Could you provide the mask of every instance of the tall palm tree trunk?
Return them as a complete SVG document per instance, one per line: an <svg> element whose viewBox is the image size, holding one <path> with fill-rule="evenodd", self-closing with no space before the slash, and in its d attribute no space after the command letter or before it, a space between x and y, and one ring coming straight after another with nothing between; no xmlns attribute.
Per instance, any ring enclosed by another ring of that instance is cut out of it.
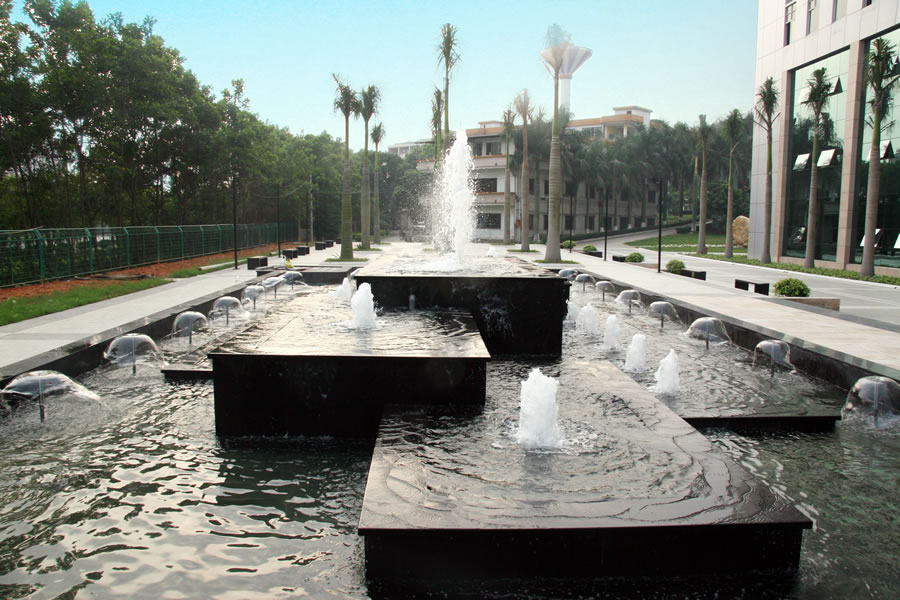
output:
<svg viewBox="0 0 900 600"><path fill-rule="evenodd" d="M521 174L519 188L520 188L521 208L521 224L520 231L521 251L526 252L530 251L529 239L530 235L528 221L530 210L528 199L529 198L528 187L527 141L527 132L525 136L523 160L521 168Z"/></svg>
<svg viewBox="0 0 900 600"><path fill-rule="evenodd" d="M362 171L362 176L360 190L360 204L361 226L360 249L370 249L370 227L371 217L369 179L369 169L367 157L367 152L364 152Z"/></svg>
<svg viewBox="0 0 900 600"><path fill-rule="evenodd" d="M806 238L806 244L804 262L804 268L814 268L816 249L816 245L818 222L817 177L818 133L816 131L813 137L813 144L811 160L809 203Z"/></svg>
<svg viewBox="0 0 900 600"><path fill-rule="evenodd" d="M865 277L874 275L874 255L877 218L879 203L881 167L880 160L880 148L881 144L880 135L882 116L876 105L873 115L873 128L869 161L869 169L867 181L867 189L863 252L860 275Z"/></svg>
<svg viewBox="0 0 900 600"><path fill-rule="evenodd" d="M353 260L352 219L352 208L350 186L351 167L349 145L349 115L345 117L345 138L344 161L342 188L341 217L341 253L340 258L344 260Z"/></svg>
<svg viewBox="0 0 900 600"><path fill-rule="evenodd" d="M381 243L380 228L381 221L380 218L379 181L378 145L376 143L374 156L375 162L374 183L373 206L373 220L374 242L376 245Z"/></svg>
<svg viewBox="0 0 900 600"><path fill-rule="evenodd" d="M763 236L761 253L760 258L761 263L766 264L772 262L770 250L771 224L772 200L772 140L771 127L767 131L767 150L766 173L764 191L763 224Z"/></svg>
<svg viewBox="0 0 900 600"><path fill-rule="evenodd" d="M708 205L708 177L706 159L706 151L702 151L702 169L700 183L700 209L699 228L697 250L697 254L707 254L706 243L706 225Z"/></svg>
<svg viewBox="0 0 900 600"><path fill-rule="evenodd" d="M728 191L726 218L726 223L725 258L732 258L733 254L733 226L734 184L733 180L734 160L734 149L732 149L729 158Z"/></svg>
<svg viewBox="0 0 900 600"><path fill-rule="evenodd" d="M512 198L510 189L511 181L511 172L509 162L509 158L508 147L507 149L505 176L504 211L504 244L509 244L511 236L510 228L511 208L511 198Z"/></svg>
<svg viewBox="0 0 900 600"><path fill-rule="evenodd" d="M536 241L540 243L540 238L543 227L542 228L541 211L541 197L540 162L541 158L538 155L535 159L534 178L533 210L534 222L534 232Z"/></svg>

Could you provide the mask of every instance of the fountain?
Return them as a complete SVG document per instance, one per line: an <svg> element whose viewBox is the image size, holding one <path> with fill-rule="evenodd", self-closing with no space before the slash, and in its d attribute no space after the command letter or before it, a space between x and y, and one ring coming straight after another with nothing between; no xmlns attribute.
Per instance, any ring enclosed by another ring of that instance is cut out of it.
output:
<svg viewBox="0 0 900 600"><path fill-rule="evenodd" d="M634 305L638 308L642 308L640 292L634 290L623 290L616 298L615 302L619 304L626 305L628 308L628 312L631 313Z"/></svg>
<svg viewBox="0 0 900 600"><path fill-rule="evenodd" d="M680 322L676 311L671 303L664 301L656 301L651 303L648 310L648 314L653 317L659 319L660 323L660 330L664 329L664 324L665 320Z"/></svg>
<svg viewBox="0 0 900 600"><path fill-rule="evenodd" d="M612 352L618 350L620 345L620 339L621 335L619 326L615 315L609 315L607 318L603 340L603 347L605 351Z"/></svg>
<svg viewBox="0 0 900 600"><path fill-rule="evenodd" d="M645 348L646 342L646 335L638 333L633 336L626 355L625 364L623 370L626 372L640 372L645 370L646 352Z"/></svg>
<svg viewBox="0 0 900 600"><path fill-rule="evenodd" d="M351 305L352 317L350 323L351 329L371 329L376 327L376 314L374 302L370 284L364 283L359 286L351 301Z"/></svg>
<svg viewBox="0 0 900 600"><path fill-rule="evenodd" d="M282 276L287 284L289 284L292 288L296 285L306 285L303 277L302 273L295 271L286 271Z"/></svg>
<svg viewBox="0 0 900 600"><path fill-rule="evenodd" d="M576 326L577 330L591 336L595 336L599 334L599 317L597 312L592 305L589 303L578 312L576 320Z"/></svg>
<svg viewBox="0 0 900 600"><path fill-rule="evenodd" d="M521 394L519 418L519 427L515 438L524 448L535 449L558 448L563 441L557 421L558 412L557 399L558 381L541 373L539 369L535 368L531 371L527 380L521 382Z"/></svg>
<svg viewBox="0 0 900 600"><path fill-rule="evenodd" d="M576 301L569 299L567 301L567 305L566 322L577 323L577 321L580 310Z"/></svg>
<svg viewBox="0 0 900 600"><path fill-rule="evenodd" d="M595 289L602 291L602 301L605 302L605 298L607 293L615 293L615 287L613 283L609 281L600 281L595 284Z"/></svg>
<svg viewBox="0 0 900 600"><path fill-rule="evenodd" d="M241 320L246 318L247 314L240 300L231 296L224 296L215 300L209 314L209 318L212 323L221 324L227 327L231 325L233 320L237 319Z"/></svg>
<svg viewBox="0 0 900 600"><path fill-rule="evenodd" d="M497 256L497 252L495 248L494 247L489 245L486 254L489 257L495 257Z"/></svg>
<svg viewBox="0 0 900 600"><path fill-rule="evenodd" d="M257 302L261 303L265 301L266 292L266 288L261 285L249 285L243 290L242 297L242 304L247 307L252 307L252 310L257 310Z"/></svg>
<svg viewBox="0 0 900 600"><path fill-rule="evenodd" d="M774 376L776 366L781 366L789 369L793 369L790 359L790 347L786 342L775 340L763 340L757 344L754 351L753 361L754 367L759 365L764 361L763 357L767 357L769 362L770 370L770 375Z"/></svg>
<svg viewBox="0 0 900 600"><path fill-rule="evenodd" d="M345 277L339 287L328 293L336 302L349 302L353 296L356 287L350 277Z"/></svg>
<svg viewBox="0 0 900 600"><path fill-rule="evenodd" d="M435 194L430 216L435 247L443 255L452 253L458 267L465 263L464 249L474 233L475 197L471 176L473 161L465 130L461 130L456 132L456 138L450 149L446 154L437 176Z"/></svg>
<svg viewBox="0 0 900 600"><path fill-rule="evenodd" d="M39 411L39 418L42 423L46 420L47 412L46 400L51 397L73 397L84 400L99 402L100 398L94 393L65 375L52 370L39 370L21 374L13 379L0 392L0 396L2 412L6 415L19 409L25 402L37 404Z"/></svg>
<svg viewBox="0 0 900 600"><path fill-rule="evenodd" d="M900 413L900 385L892 379L881 376L868 376L859 379L848 393L846 401L842 411L842 418L871 420L875 427L896 423Z"/></svg>
<svg viewBox="0 0 900 600"><path fill-rule="evenodd" d="M117 366L131 365L132 373L136 374L138 363L147 363L158 366L164 363L162 353L152 338L144 334L130 333L113 339L104 353L103 358L110 363Z"/></svg>
<svg viewBox="0 0 900 600"><path fill-rule="evenodd" d="M579 272L577 269L569 268L564 268L559 271L558 275L570 281L574 281L579 274Z"/></svg>
<svg viewBox="0 0 900 600"><path fill-rule="evenodd" d="M593 286L595 285L595 278L589 274L583 273L579 274L575 277L575 281L582 283L582 291L585 291L587 283Z"/></svg>
<svg viewBox="0 0 900 600"><path fill-rule="evenodd" d="M705 340L707 350L711 344L719 345L731 342L723 323L720 319L712 317L703 317L695 320L689 328L686 334L691 338Z"/></svg>
<svg viewBox="0 0 900 600"><path fill-rule="evenodd" d="M658 368L654 376L657 383L653 389L657 394L664 395L673 396L678 394L680 390L680 384L678 358L673 348L660 363Z"/></svg>

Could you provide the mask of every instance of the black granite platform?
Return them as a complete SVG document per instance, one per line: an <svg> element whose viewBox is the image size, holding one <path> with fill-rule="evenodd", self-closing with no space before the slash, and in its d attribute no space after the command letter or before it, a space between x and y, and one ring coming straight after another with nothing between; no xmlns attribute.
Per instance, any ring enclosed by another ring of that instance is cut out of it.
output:
<svg viewBox="0 0 900 600"><path fill-rule="evenodd" d="M350 275L359 266L343 264L344 265L322 265L311 267L299 267L294 269L303 273L304 281L309 284L340 284L344 278Z"/></svg>
<svg viewBox="0 0 900 600"><path fill-rule="evenodd" d="M210 354L213 371L216 430L219 436L325 435L375 437L384 404L444 404L483 405L485 394L485 366L490 357L469 314L449 311L389 311L379 316L376 329L355 331L348 326L351 316L349 305L334 300L326 289L312 288Z"/></svg>
<svg viewBox="0 0 900 600"><path fill-rule="evenodd" d="M565 362L547 367L559 380L560 425L567 442L559 450L525 450L516 442L518 383L527 372L498 373L499 362L489 366L489 398L482 412L456 417L445 414L437 407L386 409L371 465L359 525L365 544L367 576L377 581L458 580L465 578L743 573L761 569L790 572L798 566L803 529L811 527L811 521L726 456L707 439L609 362Z"/></svg>
<svg viewBox="0 0 900 600"><path fill-rule="evenodd" d="M387 258L361 269L354 275L358 284L369 282L377 302L384 307L407 307L412 294L418 307L454 307L470 310L492 355L530 355L559 356L561 352L563 322L569 290L568 281L545 269L513 257L473 257L462 267L454 270L448 259L430 258L416 260Z"/></svg>

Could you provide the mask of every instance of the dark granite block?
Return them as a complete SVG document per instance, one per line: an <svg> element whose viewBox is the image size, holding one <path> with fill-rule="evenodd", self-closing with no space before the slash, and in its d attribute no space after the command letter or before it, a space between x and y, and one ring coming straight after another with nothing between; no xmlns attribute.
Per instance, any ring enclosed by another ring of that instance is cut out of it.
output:
<svg viewBox="0 0 900 600"><path fill-rule="evenodd" d="M254 270L268 265L268 257L264 256L255 256L247 258L247 270Z"/></svg>
<svg viewBox="0 0 900 600"><path fill-rule="evenodd" d="M327 246L326 247L326 242L322 241L316 241L315 244L315 249L318 250L325 250Z"/></svg>
<svg viewBox="0 0 900 600"><path fill-rule="evenodd" d="M303 255L308 255L309 253L309 247L307 246L297 246L296 248L298 255L302 256Z"/></svg>

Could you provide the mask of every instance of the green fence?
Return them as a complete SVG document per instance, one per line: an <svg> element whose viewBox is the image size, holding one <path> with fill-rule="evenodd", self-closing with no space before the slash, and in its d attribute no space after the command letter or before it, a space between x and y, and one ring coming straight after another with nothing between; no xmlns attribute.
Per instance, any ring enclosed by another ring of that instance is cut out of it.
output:
<svg viewBox="0 0 900 600"><path fill-rule="evenodd" d="M73 229L38 229L23 231L0 231L0 287L69 277L225 252L235 249L233 225L168 226L160 227L108 227ZM243 249L276 242L279 238L276 224L237 225L237 247ZM282 223L280 240L296 240L296 225Z"/></svg>

